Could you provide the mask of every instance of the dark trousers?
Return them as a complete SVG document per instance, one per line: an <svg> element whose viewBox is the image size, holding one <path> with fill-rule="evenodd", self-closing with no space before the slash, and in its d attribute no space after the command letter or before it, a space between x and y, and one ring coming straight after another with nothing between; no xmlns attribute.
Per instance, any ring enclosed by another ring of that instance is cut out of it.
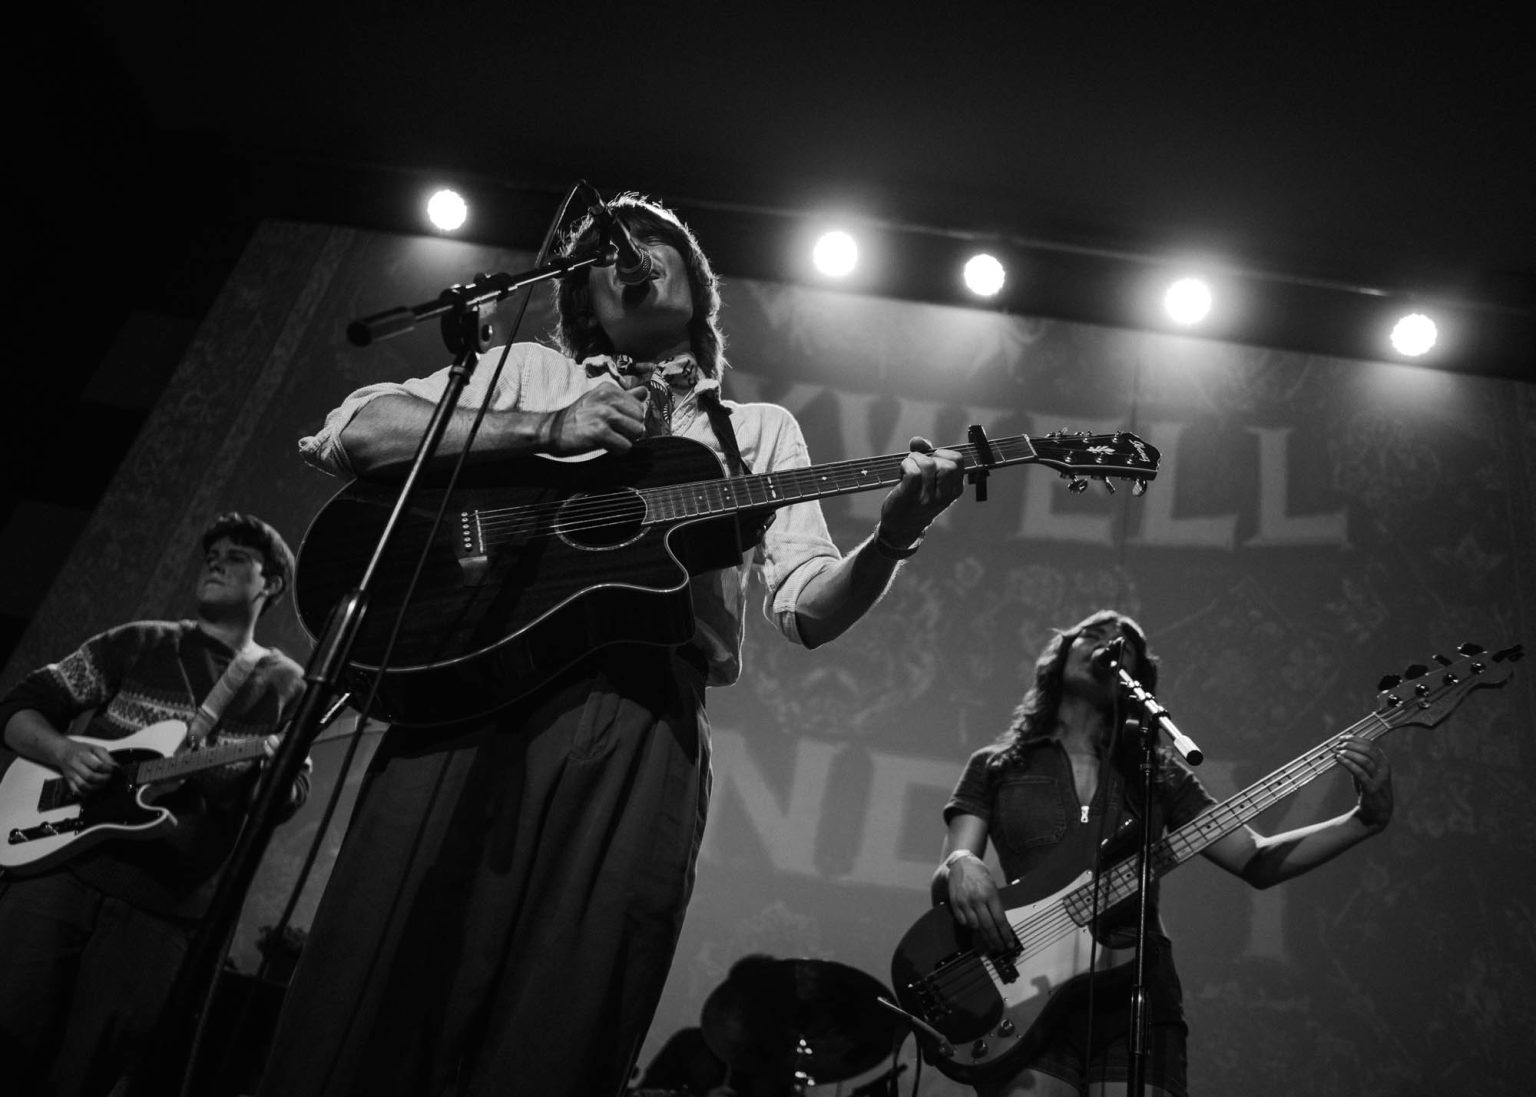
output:
<svg viewBox="0 0 1536 1097"><path fill-rule="evenodd" d="M61 869L43 876L0 882L0 1068L6 1093L55 1097L91 1097L108 1093L130 1064L155 1025L187 949L192 928L186 923L150 914L85 884Z"/></svg>
<svg viewBox="0 0 1536 1097"><path fill-rule="evenodd" d="M663 988L690 892L709 791L708 747L700 672L662 649L609 649L485 726L437 730L391 729L376 753L288 996L260 1092L275 1097L362 1095L603 1097L622 1090Z"/></svg>

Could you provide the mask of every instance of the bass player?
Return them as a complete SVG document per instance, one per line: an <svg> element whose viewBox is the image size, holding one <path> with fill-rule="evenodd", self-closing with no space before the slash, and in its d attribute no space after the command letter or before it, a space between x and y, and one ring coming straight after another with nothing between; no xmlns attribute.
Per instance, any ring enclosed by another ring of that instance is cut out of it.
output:
<svg viewBox="0 0 1536 1097"><path fill-rule="evenodd" d="M931 882L934 902L947 902L958 924L978 936L989 953L1017 946L992 875L981 859L990 840L996 842L1003 871L1010 882L1057 868L1051 857L1073 847L1094 849L1098 834L1108 834L1125 814L1142 821L1138 752L1131 736L1114 736L1117 683L1097 654L1123 639L1122 667L1155 693L1158 669L1141 626L1124 614L1104 609L1051 638L1036 661L1033 681L1002 738L972 755L943 814L948 827L943 859ZM1112 1097L1126 1092L1129 1075L1129 979L1112 984L1101 974L1091 996L1086 979L1064 988L1037 1023L1046 1027L1021 1063L998 1063L1001 1075L975 1085L980 1097ZM1359 800L1350 813L1266 838L1244 825L1214 842L1202 852L1217 865L1261 889L1308 872L1385 828L1393 812L1389 761L1379 746L1348 737L1335 748L1339 762L1353 777ZM1151 914L1146 965L1148 1034L1147 1093L1163 1097L1186 1097L1186 1029L1171 945L1158 920L1155 883L1149 894ZM1216 802L1173 752L1161 746L1152 825L1158 835L1187 823ZM1105 946L1124 948L1134 944L1134 903L1126 916L1111 915Z"/></svg>

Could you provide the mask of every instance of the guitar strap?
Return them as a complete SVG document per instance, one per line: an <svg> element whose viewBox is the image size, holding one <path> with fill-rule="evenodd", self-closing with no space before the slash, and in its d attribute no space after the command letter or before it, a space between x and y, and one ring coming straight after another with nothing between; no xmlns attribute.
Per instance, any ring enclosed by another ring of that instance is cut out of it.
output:
<svg viewBox="0 0 1536 1097"><path fill-rule="evenodd" d="M214 685L200 705L188 729L187 744L192 749L198 749L216 725L228 704L248 678L257 664L267 654L266 649L252 642L232 659L221 677Z"/></svg>
<svg viewBox="0 0 1536 1097"><path fill-rule="evenodd" d="M753 471L742 456L732 423L730 410L723 405L717 388L699 394L699 399L727 458L728 469L733 476L749 475Z"/></svg>

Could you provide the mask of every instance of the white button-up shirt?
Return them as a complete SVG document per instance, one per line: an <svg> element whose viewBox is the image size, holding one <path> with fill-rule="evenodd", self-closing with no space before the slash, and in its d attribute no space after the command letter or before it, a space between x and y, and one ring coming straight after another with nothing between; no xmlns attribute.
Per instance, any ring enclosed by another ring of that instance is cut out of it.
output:
<svg viewBox="0 0 1536 1097"><path fill-rule="evenodd" d="M696 576L690 585L697 624L693 641L710 663L709 685L728 685L739 678L748 580L756 564L760 568L766 590L764 614L790 641L803 644L794 615L799 596L809 581L841 557L831 539L819 504L813 500L780 507L757 549L744 555L738 566ZM590 377L586 369L554 350L536 343L515 343L489 402L489 410L550 411L565 407L596 386L617 383L602 372ZM799 425L786 409L772 404L721 402L732 411L731 420L743 458L755 474L810 466L810 459ZM408 394L436 403L447 386L447 367L427 377L373 384L356 391L329 413L317 434L299 440L300 454L312 465L336 476L354 475L340 435L361 408L383 395ZM724 451L698 401L698 393L719 384L716 379L702 378L694 390L678 400L672 415L672 433L707 445L724 463ZM459 403L462 408L475 408L483 400L503 348L495 347L483 354Z"/></svg>

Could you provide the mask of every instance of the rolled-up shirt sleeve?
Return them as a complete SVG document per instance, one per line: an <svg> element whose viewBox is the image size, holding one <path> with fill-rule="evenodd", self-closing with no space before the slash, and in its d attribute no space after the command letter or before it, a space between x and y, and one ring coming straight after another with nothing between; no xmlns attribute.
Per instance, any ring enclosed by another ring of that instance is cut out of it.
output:
<svg viewBox="0 0 1536 1097"><path fill-rule="evenodd" d="M299 439L299 454L308 464L332 475L350 477L356 475L342 440L343 432L362 408L380 397L398 395L413 396L435 404L441 397L448 383L449 366L429 375L400 382L384 382L367 385L353 392L338 406L328 413L322 426L316 433ZM518 407L523 371L530 367L555 376L570 372L570 363L556 352L537 344L514 344L499 377L489 406L491 410L508 410ZM482 354L459 401L459 407L472 408L484 400L504 348L499 346ZM568 379L562 378L562 389L569 387Z"/></svg>
<svg viewBox="0 0 1536 1097"><path fill-rule="evenodd" d="M814 500L790 505L777 511L763 538L759 555L766 592L764 611L768 620L790 641L803 645L796 615L798 600L806 586L816 577L841 559L841 552L831 538L820 504ZM800 426L786 410L772 405L761 405L763 418L759 452L767 458L761 471L775 472L783 470L809 467L811 463Z"/></svg>

